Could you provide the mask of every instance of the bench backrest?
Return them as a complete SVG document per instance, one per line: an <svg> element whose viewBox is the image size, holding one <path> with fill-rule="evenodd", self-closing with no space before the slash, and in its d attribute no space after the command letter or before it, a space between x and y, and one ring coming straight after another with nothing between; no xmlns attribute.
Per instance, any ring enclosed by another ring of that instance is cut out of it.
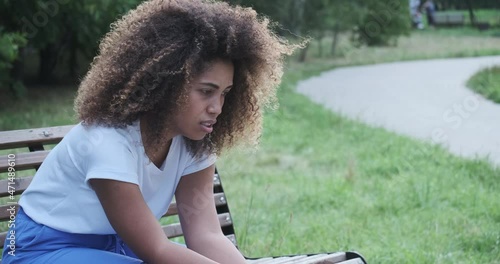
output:
<svg viewBox="0 0 500 264"><path fill-rule="evenodd" d="M460 26L464 25L465 21L465 15L461 13L446 13L436 12L434 16L434 21L436 25L456 26Z"/></svg>
<svg viewBox="0 0 500 264"><path fill-rule="evenodd" d="M33 178L35 173L49 152L53 145L61 141L64 136L69 132L73 125L65 126L32 129L5 131L0 131L0 220L3 224L1 226L0 241L4 241L6 237L6 232L10 220L16 220L12 208L18 209L17 202L21 194L28 186ZM221 227L225 235L236 245L232 220L222 185L217 171L214 176L214 197ZM183 236L182 230L178 218L178 213L176 203L172 202L168 210L161 220L164 233L170 238L179 237Z"/></svg>

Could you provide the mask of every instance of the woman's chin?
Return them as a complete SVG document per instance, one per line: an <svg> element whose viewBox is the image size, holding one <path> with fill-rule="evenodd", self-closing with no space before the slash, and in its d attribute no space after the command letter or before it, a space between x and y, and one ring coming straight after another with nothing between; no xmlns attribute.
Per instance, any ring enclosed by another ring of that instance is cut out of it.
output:
<svg viewBox="0 0 500 264"><path fill-rule="evenodd" d="M207 135L208 134L204 134L202 135L185 135L185 137L191 140L195 141L199 141L204 139Z"/></svg>

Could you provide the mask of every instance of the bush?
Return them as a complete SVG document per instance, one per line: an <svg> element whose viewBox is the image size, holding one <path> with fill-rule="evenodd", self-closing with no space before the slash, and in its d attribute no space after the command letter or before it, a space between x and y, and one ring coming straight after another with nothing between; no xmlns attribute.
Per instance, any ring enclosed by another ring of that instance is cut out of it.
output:
<svg viewBox="0 0 500 264"><path fill-rule="evenodd" d="M410 19L406 0L396 0L386 1L370 0L366 2L366 8L355 26L353 40L356 45L381 46L396 45L398 37L402 35L408 35L410 31Z"/></svg>
<svg viewBox="0 0 500 264"><path fill-rule="evenodd" d="M0 90L13 93L17 97L22 96L25 91L24 86L21 81L13 79L11 76L11 71L13 64L18 58L19 54L19 50L27 44L27 40L23 34L17 33L11 33L3 32L3 28L0 28L0 47L2 47L0 50Z"/></svg>

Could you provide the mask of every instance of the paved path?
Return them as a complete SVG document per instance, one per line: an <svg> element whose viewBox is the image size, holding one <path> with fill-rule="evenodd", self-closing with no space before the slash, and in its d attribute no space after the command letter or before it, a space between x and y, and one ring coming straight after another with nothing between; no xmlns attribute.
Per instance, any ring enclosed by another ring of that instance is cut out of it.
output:
<svg viewBox="0 0 500 264"><path fill-rule="evenodd" d="M453 153L467 157L489 157L492 163L500 167L500 104L495 104L474 93L465 86L466 81L475 73L482 68L500 64L500 56L473 58L449 59L391 63L375 65L339 68L300 82L297 89L301 93L333 110L346 116L376 126L380 126L397 133L433 142L445 146Z"/></svg>

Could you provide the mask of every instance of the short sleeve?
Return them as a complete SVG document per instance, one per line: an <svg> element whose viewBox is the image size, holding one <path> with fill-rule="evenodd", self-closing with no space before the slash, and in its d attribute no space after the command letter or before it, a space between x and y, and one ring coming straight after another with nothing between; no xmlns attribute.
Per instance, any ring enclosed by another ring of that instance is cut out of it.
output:
<svg viewBox="0 0 500 264"><path fill-rule="evenodd" d="M218 157L214 154L206 155L205 153L204 155L198 156L193 156L190 163L186 166L182 174L182 176L184 176L204 169L212 165L216 162L217 158Z"/></svg>
<svg viewBox="0 0 500 264"><path fill-rule="evenodd" d="M137 169L137 159L133 153L132 149L128 140L118 133L114 133L113 131L98 131L100 137L96 137L98 140L93 139L88 141L90 148L85 158L86 160L86 170L85 183L90 187L88 183L89 179L107 179L139 184Z"/></svg>

